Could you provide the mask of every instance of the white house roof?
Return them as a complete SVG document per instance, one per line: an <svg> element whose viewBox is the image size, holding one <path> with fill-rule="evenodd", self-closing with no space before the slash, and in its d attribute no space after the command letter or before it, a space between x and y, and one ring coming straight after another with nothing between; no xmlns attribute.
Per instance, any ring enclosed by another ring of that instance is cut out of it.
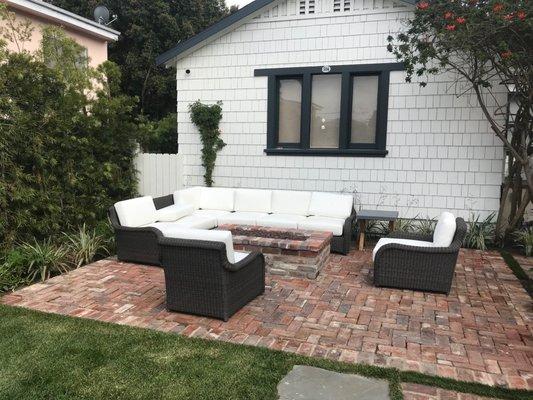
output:
<svg viewBox="0 0 533 400"><path fill-rule="evenodd" d="M62 25L83 31L93 36L109 41L115 41L119 38L120 32L86 18L80 16L48 3L38 0L6 0L7 5L13 8L24 11L30 14L44 18L48 20L52 20Z"/></svg>
<svg viewBox="0 0 533 400"><path fill-rule="evenodd" d="M158 56L155 61L157 65L167 64L180 59L200 48L211 41L235 29L263 12L266 7L280 0L255 0L236 12L226 17L197 34L186 40L179 43L173 48ZM418 0L399 0L405 3L412 5Z"/></svg>

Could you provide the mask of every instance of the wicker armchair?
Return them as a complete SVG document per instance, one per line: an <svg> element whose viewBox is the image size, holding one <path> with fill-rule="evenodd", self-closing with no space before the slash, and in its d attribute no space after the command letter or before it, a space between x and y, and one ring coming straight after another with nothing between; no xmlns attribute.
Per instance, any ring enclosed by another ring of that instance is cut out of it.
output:
<svg viewBox="0 0 533 400"><path fill-rule="evenodd" d="M463 218L457 218L455 235L449 247L418 247L392 243L384 245L377 251L374 261L374 284L379 287L389 287L425 291L440 292L448 294L450 290L459 251L467 231L467 226ZM395 232L387 237L426 241L433 242L433 235L420 235L409 233Z"/></svg>
<svg viewBox="0 0 533 400"><path fill-rule="evenodd" d="M164 269L166 288L166 306L168 310L217 318L226 321L241 308L260 294L264 293L265 287L265 269L264 256L260 253L251 253L243 259L233 264L228 262L225 244L221 242L178 239L161 237L159 241L161 256L161 262Z"/></svg>

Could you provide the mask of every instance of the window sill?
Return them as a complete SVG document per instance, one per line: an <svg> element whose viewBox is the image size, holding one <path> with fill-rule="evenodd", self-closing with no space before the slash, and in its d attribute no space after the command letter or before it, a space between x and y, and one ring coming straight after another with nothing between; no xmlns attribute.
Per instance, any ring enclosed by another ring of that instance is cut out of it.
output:
<svg viewBox="0 0 533 400"><path fill-rule="evenodd" d="M283 148L276 148L274 149L265 149L264 152L268 155L293 156L324 156L347 157L384 157L388 154L388 150L366 149L305 149Z"/></svg>

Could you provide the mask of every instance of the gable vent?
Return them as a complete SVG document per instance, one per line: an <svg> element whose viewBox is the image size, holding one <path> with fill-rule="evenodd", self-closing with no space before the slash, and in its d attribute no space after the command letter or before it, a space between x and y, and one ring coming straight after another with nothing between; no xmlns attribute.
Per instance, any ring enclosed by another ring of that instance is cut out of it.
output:
<svg viewBox="0 0 533 400"><path fill-rule="evenodd" d="M314 14L315 12L315 0L300 0L299 3L299 14L301 15L310 14Z"/></svg>
<svg viewBox="0 0 533 400"><path fill-rule="evenodd" d="M341 8L341 0L333 0L333 11L336 12L340 12Z"/></svg>
<svg viewBox="0 0 533 400"><path fill-rule="evenodd" d="M344 11L350 11L350 0L344 0Z"/></svg>

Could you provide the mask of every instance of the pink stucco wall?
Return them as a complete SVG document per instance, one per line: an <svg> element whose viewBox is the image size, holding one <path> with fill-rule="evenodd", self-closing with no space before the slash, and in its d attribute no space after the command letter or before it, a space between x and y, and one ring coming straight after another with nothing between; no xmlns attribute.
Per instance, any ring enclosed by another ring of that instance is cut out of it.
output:
<svg viewBox="0 0 533 400"><path fill-rule="evenodd" d="M103 39L90 35L85 32L72 29L72 28L63 26L65 33L83 47L87 48L90 61L90 66L95 67L106 61L108 56L107 49L107 42ZM31 41L23 43L23 50L32 52L40 48L42 37L42 26L53 24L59 26L55 21L50 21L15 9L11 9L15 14L18 20L27 19L31 21L34 28L32 34ZM18 46L14 43L8 43L8 48L13 51L18 51ZM5 21L0 20L0 25L5 24Z"/></svg>

